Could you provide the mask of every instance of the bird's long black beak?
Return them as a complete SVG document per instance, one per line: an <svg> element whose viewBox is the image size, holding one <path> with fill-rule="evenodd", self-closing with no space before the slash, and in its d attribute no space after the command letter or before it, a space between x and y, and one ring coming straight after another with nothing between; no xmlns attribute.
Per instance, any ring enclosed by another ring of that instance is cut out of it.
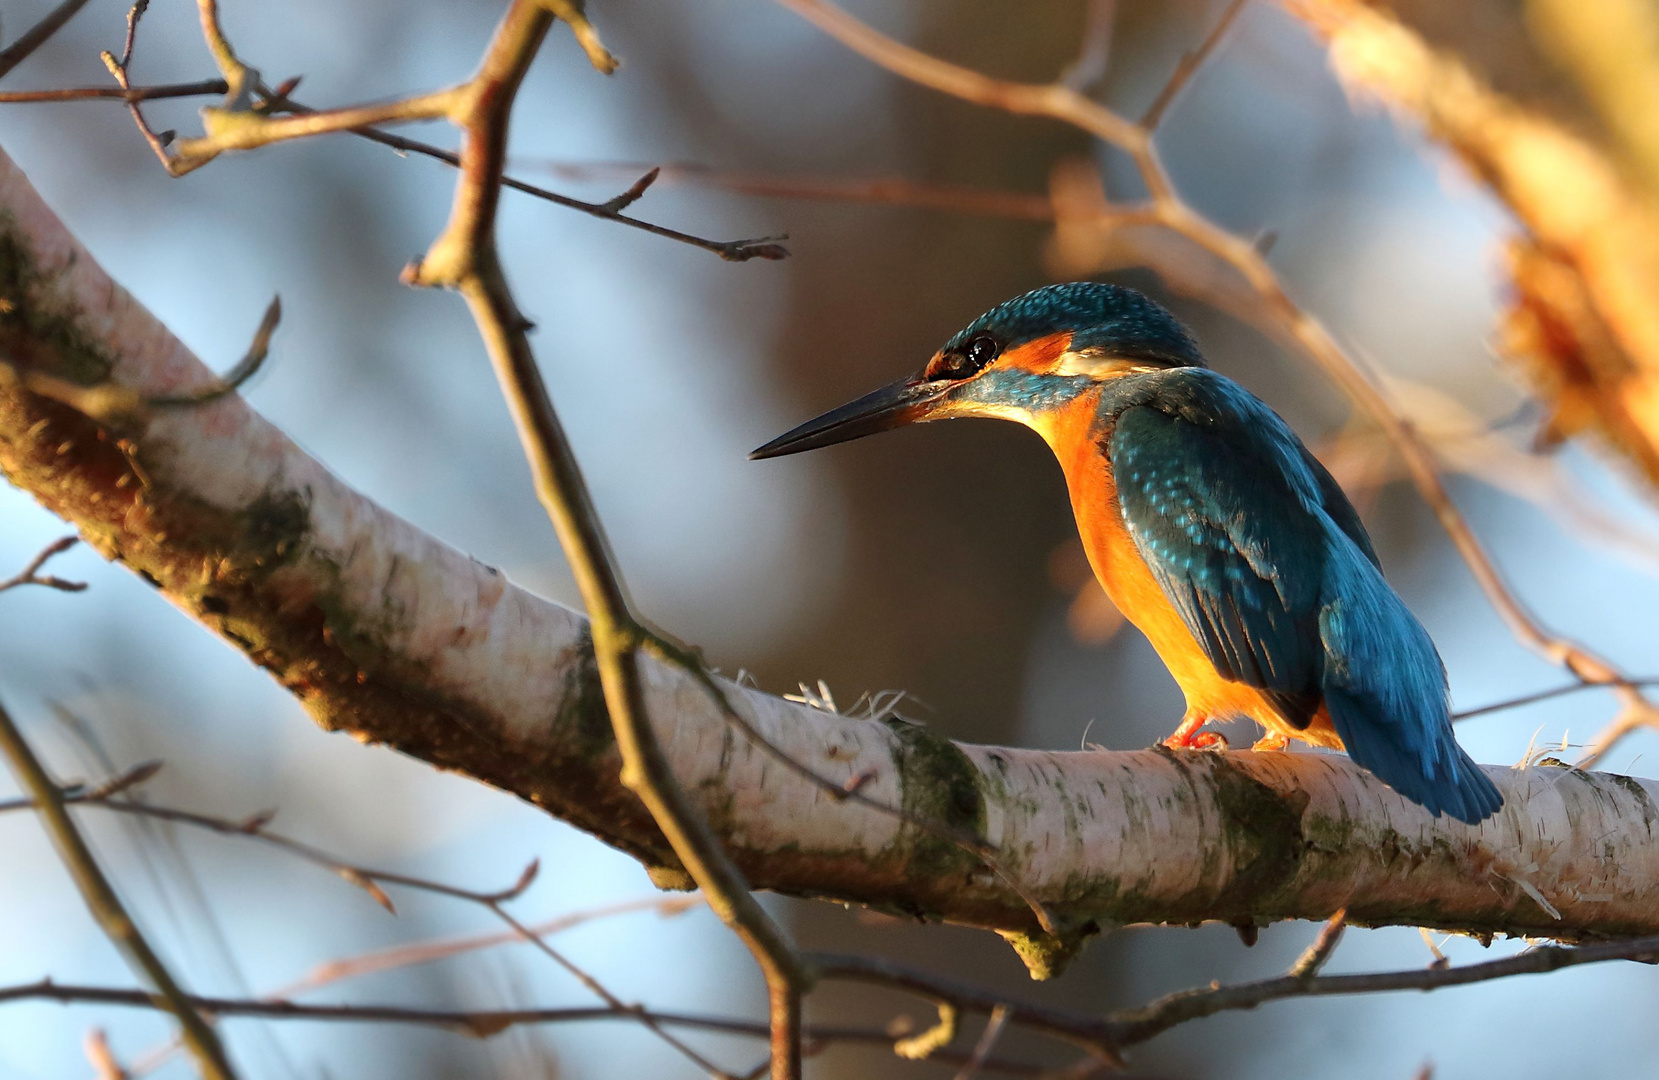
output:
<svg viewBox="0 0 1659 1080"><path fill-rule="evenodd" d="M882 388L805 423L751 452L750 459L755 460L777 457L840 443L896 428L925 418L950 385L908 378Z"/></svg>

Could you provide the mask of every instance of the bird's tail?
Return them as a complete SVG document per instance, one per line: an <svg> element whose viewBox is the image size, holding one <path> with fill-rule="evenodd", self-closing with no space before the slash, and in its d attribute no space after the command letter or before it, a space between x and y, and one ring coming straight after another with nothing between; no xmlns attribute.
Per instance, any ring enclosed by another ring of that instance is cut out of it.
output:
<svg viewBox="0 0 1659 1080"><path fill-rule="evenodd" d="M1325 702L1334 727L1352 759L1402 795L1436 814L1444 813L1472 825L1494 814L1504 802L1493 782L1454 740L1448 719L1426 730L1407 732L1400 718L1384 714L1376 701L1337 686L1326 685Z"/></svg>
<svg viewBox="0 0 1659 1080"><path fill-rule="evenodd" d="M1327 565L1328 581L1319 623L1326 663L1321 682L1324 700L1333 725L1352 759L1401 794L1431 811L1474 824L1494 814L1504 801L1493 783L1457 743L1452 728L1444 668L1429 635L1369 561L1354 546L1338 542L1336 549L1343 555Z"/></svg>

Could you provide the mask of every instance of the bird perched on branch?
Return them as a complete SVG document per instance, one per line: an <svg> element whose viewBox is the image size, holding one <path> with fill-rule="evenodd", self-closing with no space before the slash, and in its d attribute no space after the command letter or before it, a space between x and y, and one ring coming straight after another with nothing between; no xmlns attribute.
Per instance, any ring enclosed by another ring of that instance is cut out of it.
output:
<svg viewBox="0 0 1659 1080"><path fill-rule="evenodd" d="M992 308L950 339L920 372L797 427L750 454L757 460L818 448L913 423L970 415L1015 420L1039 432L1059 459L1090 565L1113 602L1149 639L1185 694L1187 713L1166 745L1176 749L1225 745L1219 735L1199 730L1211 720L1250 717L1268 731L1254 749L1281 750L1293 739L1342 750L1397 791L1433 812L1476 823L1497 811L1502 796L1453 738L1444 666L1428 634L1385 580L1365 528L1337 483L1275 412L1236 383L1208 368L1194 340L1170 313L1135 291L1107 284L1084 282L1045 287Z"/></svg>

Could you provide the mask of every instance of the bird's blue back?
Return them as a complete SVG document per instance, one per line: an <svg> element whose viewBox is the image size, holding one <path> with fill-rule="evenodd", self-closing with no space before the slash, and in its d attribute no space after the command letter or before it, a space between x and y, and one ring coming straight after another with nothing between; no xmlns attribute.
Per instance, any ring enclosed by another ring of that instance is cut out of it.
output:
<svg viewBox="0 0 1659 1080"><path fill-rule="evenodd" d="M1341 489L1278 415L1236 383L1208 369L1183 367L1116 379L1105 385L1096 419L1095 438L1112 467L1124 522L1154 576L1211 662L1223 676L1262 689L1292 727L1306 728L1322 702L1352 759L1425 808L1474 823L1495 811L1502 801L1491 782L1457 745L1452 733L1444 668L1429 636L1384 579L1365 529Z"/></svg>

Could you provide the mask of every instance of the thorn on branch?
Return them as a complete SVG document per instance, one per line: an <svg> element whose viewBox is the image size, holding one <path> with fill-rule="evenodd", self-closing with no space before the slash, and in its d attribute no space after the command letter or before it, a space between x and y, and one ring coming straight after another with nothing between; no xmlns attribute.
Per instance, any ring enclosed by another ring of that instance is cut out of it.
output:
<svg viewBox="0 0 1659 1080"><path fill-rule="evenodd" d="M235 830L247 835L259 835L273 821L277 814L277 809L269 808L254 813L235 825Z"/></svg>
<svg viewBox="0 0 1659 1080"><path fill-rule="evenodd" d="M336 867L337 874L345 881L364 890L381 906L391 914L396 915L397 911L393 901L380 885L358 868L342 864Z"/></svg>
<svg viewBox="0 0 1659 1080"><path fill-rule="evenodd" d="M107 799L147 782L159 773L165 765L158 759L141 763L86 792L84 798L88 800Z"/></svg>
<svg viewBox="0 0 1659 1080"><path fill-rule="evenodd" d="M513 885L499 893L487 894L485 898L489 903L502 903L518 898L526 891L539 875L540 863L539 859L532 859L527 865Z"/></svg>
<svg viewBox="0 0 1659 1080"><path fill-rule="evenodd" d="M603 209L609 213L617 213L636 202L658 178L661 171L660 167L653 167L624 192L603 204Z"/></svg>

